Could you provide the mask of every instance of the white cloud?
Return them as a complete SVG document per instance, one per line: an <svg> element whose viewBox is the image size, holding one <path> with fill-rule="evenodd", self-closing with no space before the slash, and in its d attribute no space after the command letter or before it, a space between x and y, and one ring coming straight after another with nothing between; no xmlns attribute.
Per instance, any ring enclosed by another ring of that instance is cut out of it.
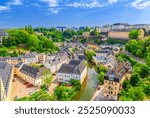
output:
<svg viewBox="0 0 150 118"><path fill-rule="evenodd" d="M1 6L0 4L0 11L5 11L10 9L10 7L6 6Z"/></svg>
<svg viewBox="0 0 150 118"><path fill-rule="evenodd" d="M13 0L9 2L8 1L7 5L11 6L15 5L13 6L18 5L22 5L22 0Z"/></svg>
<svg viewBox="0 0 150 118"><path fill-rule="evenodd" d="M85 9L90 8L98 8L106 6L110 4L112 4L118 2L118 0L104 0L106 1L102 0L38 0L41 2L48 4L48 11L49 11L56 14L57 13L62 9L66 7L81 8L87 8Z"/></svg>
<svg viewBox="0 0 150 118"><path fill-rule="evenodd" d="M108 1L110 4L118 2L118 0L108 0Z"/></svg>
<svg viewBox="0 0 150 118"><path fill-rule="evenodd" d="M66 6L78 8L89 8L102 7L104 5L100 4L97 0L95 0L91 2L75 2L68 4L66 4Z"/></svg>
<svg viewBox="0 0 150 118"><path fill-rule="evenodd" d="M150 7L150 0L134 0L136 1L132 2L131 6L138 9L143 9L149 7Z"/></svg>
<svg viewBox="0 0 150 118"><path fill-rule="evenodd" d="M48 12L56 14L62 9L58 7L59 5L59 0L38 0L41 2L48 4L48 10L47 8Z"/></svg>
<svg viewBox="0 0 150 118"><path fill-rule="evenodd" d="M40 7L40 5L36 3L32 3L31 5L33 6Z"/></svg>
<svg viewBox="0 0 150 118"><path fill-rule="evenodd" d="M20 5L22 5L22 0L12 0L6 3L5 4L4 6L0 5L0 11L6 11L11 9L11 6Z"/></svg>
<svg viewBox="0 0 150 118"><path fill-rule="evenodd" d="M55 14L59 13L59 11L63 8L49 8L48 11Z"/></svg>
<svg viewBox="0 0 150 118"><path fill-rule="evenodd" d="M48 7L54 7L58 6L59 1L57 0L40 0L38 1L46 3L50 6Z"/></svg>

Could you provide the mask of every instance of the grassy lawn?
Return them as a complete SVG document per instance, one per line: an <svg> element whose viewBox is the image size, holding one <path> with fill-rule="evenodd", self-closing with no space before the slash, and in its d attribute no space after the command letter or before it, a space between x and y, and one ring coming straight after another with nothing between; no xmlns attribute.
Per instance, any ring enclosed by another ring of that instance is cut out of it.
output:
<svg viewBox="0 0 150 118"><path fill-rule="evenodd" d="M40 68L44 66L43 64L37 63L33 63L35 64L31 64L29 65L36 68Z"/></svg>

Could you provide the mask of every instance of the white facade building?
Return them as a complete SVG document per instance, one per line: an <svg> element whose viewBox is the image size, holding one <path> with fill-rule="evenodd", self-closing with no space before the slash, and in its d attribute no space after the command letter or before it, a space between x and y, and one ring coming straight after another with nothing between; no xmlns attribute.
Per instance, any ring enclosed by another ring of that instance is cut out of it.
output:
<svg viewBox="0 0 150 118"><path fill-rule="evenodd" d="M26 64L37 63L39 61L38 58L38 54L36 52L33 52L25 54L24 64L25 63Z"/></svg>
<svg viewBox="0 0 150 118"><path fill-rule="evenodd" d="M83 82L87 75L87 67L85 63L85 60L79 61L81 60L73 60L68 64L63 64L62 66L59 70L57 74L57 78L58 82L67 83L71 82L69 81L73 79L75 80L79 80L81 84Z"/></svg>

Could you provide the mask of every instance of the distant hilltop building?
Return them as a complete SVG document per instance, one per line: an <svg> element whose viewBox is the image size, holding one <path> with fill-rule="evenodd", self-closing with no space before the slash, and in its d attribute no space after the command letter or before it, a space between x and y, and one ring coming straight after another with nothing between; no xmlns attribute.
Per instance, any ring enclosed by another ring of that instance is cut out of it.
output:
<svg viewBox="0 0 150 118"><path fill-rule="evenodd" d="M130 30L126 29L113 29L108 32L108 36L109 38L120 39L129 40L129 34Z"/></svg>
<svg viewBox="0 0 150 118"><path fill-rule="evenodd" d="M111 29L130 29L132 27L127 23L117 23L113 24Z"/></svg>
<svg viewBox="0 0 150 118"><path fill-rule="evenodd" d="M116 30L120 31L119 30L121 31L122 29L122 32L125 32L121 34L124 39L128 39L127 36L127 32L130 30L137 29L138 30L145 29L146 31L150 30L150 24L138 24L130 25L127 23L116 23L112 25L105 25L101 27L101 34L108 35L108 33L112 31Z"/></svg>
<svg viewBox="0 0 150 118"><path fill-rule="evenodd" d="M111 38L116 39L129 40L129 32L132 30L130 29L113 29L108 32L108 37ZM144 37L144 32L141 28L140 32L139 39L143 39Z"/></svg>
<svg viewBox="0 0 150 118"><path fill-rule="evenodd" d="M141 29L146 28L144 29L149 30L150 28L150 24L135 24L130 26L134 29Z"/></svg>
<svg viewBox="0 0 150 118"><path fill-rule="evenodd" d="M0 30L0 44L1 44L4 37L7 38L8 37L8 33L1 29Z"/></svg>

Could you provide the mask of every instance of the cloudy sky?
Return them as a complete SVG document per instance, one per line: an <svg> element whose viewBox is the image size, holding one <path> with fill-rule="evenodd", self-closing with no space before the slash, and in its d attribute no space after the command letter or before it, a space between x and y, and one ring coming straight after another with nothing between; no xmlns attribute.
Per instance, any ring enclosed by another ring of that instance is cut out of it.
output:
<svg viewBox="0 0 150 118"><path fill-rule="evenodd" d="M73 26L77 27L82 26L99 26L107 24L111 24L120 22L123 23L127 23L132 24L141 23L150 24L150 0L0 0L0 28L3 27L23 27L30 24L35 27L42 26L46 27L57 26L69 26L69 27Z"/></svg>

